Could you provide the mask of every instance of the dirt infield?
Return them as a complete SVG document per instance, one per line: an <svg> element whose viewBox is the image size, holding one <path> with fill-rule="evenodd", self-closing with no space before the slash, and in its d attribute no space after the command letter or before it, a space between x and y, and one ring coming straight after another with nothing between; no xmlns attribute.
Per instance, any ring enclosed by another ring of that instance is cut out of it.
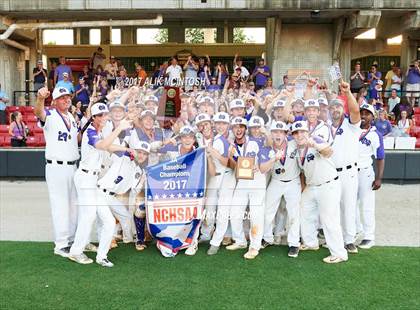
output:
<svg viewBox="0 0 420 310"><path fill-rule="evenodd" d="M52 225L46 183L41 181L0 181L0 240L33 241L52 241ZM377 237L376 244L387 246L413 246L420 247L420 185L399 185L385 184L377 194L376 202L377 206L377 224L376 233Z"/></svg>

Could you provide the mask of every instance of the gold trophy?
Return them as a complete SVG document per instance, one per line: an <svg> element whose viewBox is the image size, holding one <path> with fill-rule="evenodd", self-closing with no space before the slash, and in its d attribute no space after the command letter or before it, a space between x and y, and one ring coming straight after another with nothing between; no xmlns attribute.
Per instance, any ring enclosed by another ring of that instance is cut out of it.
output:
<svg viewBox="0 0 420 310"><path fill-rule="evenodd" d="M242 179L253 180L254 178L254 172L255 158L251 157L238 157L238 159L236 169L236 178L238 179Z"/></svg>

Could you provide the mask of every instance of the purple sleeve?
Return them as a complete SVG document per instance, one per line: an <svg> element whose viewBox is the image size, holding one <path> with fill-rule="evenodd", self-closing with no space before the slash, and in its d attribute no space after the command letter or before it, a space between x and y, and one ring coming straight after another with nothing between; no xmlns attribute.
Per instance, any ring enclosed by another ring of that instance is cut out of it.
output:
<svg viewBox="0 0 420 310"><path fill-rule="evenodd" d="M258 162L261 163L259 164L264 163L270 160L269 154L270 150L271 149L267 147L262 147L258 153Z"/></svg>
<svg viewBox="0 0 420 310"><path fill-rule="evenodd" d="M295 116L294 122L295 121L301 121L305 120L305 118L302 114L301 116Z"/></svg>
<svg viewBox="0 0 420 310"><path fill-rule="evenodd" d="M313 136L312 138L317 144L321 144L326 143L325 141L318 136Z"/></svg>
<svg viewBox="0 0 420 310"><path fill-rule="evenodd" d="M383 138L382 134L377 131L376 132L379 138L379 142L380 142L379 146L376 151L376 159L379 160L383 160L385 157L385 153L384 149Z"/></svg>
<svg viewBox="0 0 420 310"><path fill-rule="evenodd" d="M174 151L178 151L178 147L173 145L173 144L169 143L171 144L168 144L161 148L158 152L161 153L165 153L173 151L174 153Z"/></svg>
<svg viewBox="0 0 420 310"><path fill-rule="evenodd" d="M96 143L101 140L100 139L96 130L91 128L88 128L87 130L88 144L94 147L95 147Z"/></svg>
<svg viewBox="0 0 420 310"><path fill-rule="evenodd" d="M221 138L224 146L224 151L222 155L224 157L228 157L228 154L230 145L229 141L225 138Z"/></svg>

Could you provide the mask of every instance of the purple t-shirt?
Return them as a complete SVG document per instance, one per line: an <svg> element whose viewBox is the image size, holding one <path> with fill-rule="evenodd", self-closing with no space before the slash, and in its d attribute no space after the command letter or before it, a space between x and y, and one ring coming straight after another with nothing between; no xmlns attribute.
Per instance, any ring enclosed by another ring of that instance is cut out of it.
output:
<svg viewBox="0 0 420 310"><path fill-rule="evenodd" d="M63 79L63 73L67 72L69 75L69 79L71 79L72 72L71 68L67 65L63 65L61 64L55 69L55 73L57 76L57 81L59 81Z"/></svg>
<svg viewBox="0 0 420 310"><path fill-rule="evenodd" d="M370 82L369 88L372 89L376 86L378 81L377 79L373 79L373 75L370 71L368 74L368 80L371 80L372 78L371 84ZM379 80L382 76L381 72L377 71L375 74L375 76L379 78Z"/></svg>
<svg viewBox="0 0 420 310"><path fill-rule="evenodd" d="M410 84L419 84L420 82L420 73L418 69L417 71L414 67L409 69L407 77L407 83Z"/></svg>
<svg viewBox="0 0 420 310"><path fill-rule="evenodd" d="M380 121L382 120L378 119L375 122L375 124L376 130L382 134L382 136L385 136L392 131L392 126L388 120Z"/></svg>
<svg viewBox="0 0 420 310"><path fill-rule="evenodd" d="M264 65L265 66L258 66L254 69L253 74L255 75L256 79L256 85L260 86L264 86L265 85L268 78L271 75L270 72L270 70L268 66ZM264 71L264 73L269 73L270 75L268 76L263 75L263 74L258 72L258 69L263 69Z"/></svg>

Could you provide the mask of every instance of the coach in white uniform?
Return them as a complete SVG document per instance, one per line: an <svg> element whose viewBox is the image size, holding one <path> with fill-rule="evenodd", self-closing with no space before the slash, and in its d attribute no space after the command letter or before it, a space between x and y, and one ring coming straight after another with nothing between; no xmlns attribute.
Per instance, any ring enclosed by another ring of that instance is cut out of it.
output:
<svg viewBox="0 0 420 310"><path fill-rule="evenodd" d="M331 133L329 126L320 119L320 108L319 101L314 99L307 99L304 104L304 111L308 126L310 136L316 136L320 138L327 143L331 143L332 140Z"/></svg>
<svg viewBox="0 0 420 310"><path fill-rule="evenodd" d="M301 193L300 170L298 163L298 152L295 140L288 141L287 134L289 127L283 121L273 121L270 129L273 142L273 148L269 150L269 155L270 160L265 163L261 164L261 173L271 172L271 180L267 190L266 197L263 244L262 247L274 244L273 227L273 222L283 196L286 203L287 216L289 225L288 237L287 235L289 249L288 257L297 257L300 244L299 240L300 236L300 205Z"/></svg>
<svg viewBox="0 0 420 310"><path fill-rule="evenodd" d="M55 109L48 110L44 110L44 101L49 96L49 92L47 88L43 88L38 91L37 103L34 112L39 119L43 128L46 143L45 152L46 164L45 173L49 196L54 230L54 240L55 244L54 253L67 258L69 252L70 246L73 241L77 223L76 191L73 179L76 168L76 163L79 158L78 143L78 128L75 120L72 114L67 111L71 103L71 96L68 90L62 87L54 89L52 97Z"/></svg>
<svg viewBox="0 0 420 310"><path fill-rule="evenodd" d="M358 179L357 163L359 155L359 138L361 133L360 124L360 112L358 103L351 93L349 84L343 81L340 85L341 90L347 98L349 117L345 117L344 110L343 101L339 99L330 100L329 111L332 119L331 132L333 139L332 146L333 150L332 159L336 167L339 177L339 182L341 185L341 198L340 202L341 210L341 220L346 248L349 253L357 253L357 248L354 243L356 238L356 219L357 201Z"/></svg>
<svg viewBox="0 0 420 310"><path fill-rule="evenodd" d="M332 148L318 137L310 137L308 132L307 123L304 121L297 121L292 124L292 133L298 147L299 153L299 164L305 175L305 188L302 194L301 211L301 235L303 243L299 250L319 250L319 242L317 237L318 221L319 214L323 227L326 241L328 245L331 255L322 260L327 263L339 263L348 260L347 252L344 247L342 232L340 224L340 186L336 169L334 164L330 158L332 152Z"/></svg>
<svg viewBox="0 0 420 310"><path fill-rule="evenodd" d="M71 246L69 259L81 264L89 264L94 262L84 254L83 250L88 242L94 221L98 217L100 221L99 244L96 258L96 262L102 266L107 267L112 267L113 265L107 258L115 227L115 220L108 206L103 204L97 188L98 178L103 160L103 152L129 151L126 147L112 144L116 137L123 131L131 127L131 122L126 120L122 120L119 125L107 138L103 138L102 133L102 129L106 122L108 110L107 106L103 103L97 103L91 107L92 118L91 123L83 134L81 150L82 155L80 164L74 178L78 195L79 211L78 225L73 245Z"/></svg>
<svg viewBox="0 0 420 310"><path fill-rule="evenodd" d="M362 133L359 138L359 146L358 177L359 181L358 188L358 199L360 204L362 224L363 239L357 247L368 249L374 246L375 234L375 191L381 187L381 181L383 174L385 157L383 141L382 135L371 124L374 119L375 110L373 106L368 104L363 104L360 106L361 116L361 123ZM376 159L377 172L376 176L372 166L373 162L372 157Z"/></svg>

